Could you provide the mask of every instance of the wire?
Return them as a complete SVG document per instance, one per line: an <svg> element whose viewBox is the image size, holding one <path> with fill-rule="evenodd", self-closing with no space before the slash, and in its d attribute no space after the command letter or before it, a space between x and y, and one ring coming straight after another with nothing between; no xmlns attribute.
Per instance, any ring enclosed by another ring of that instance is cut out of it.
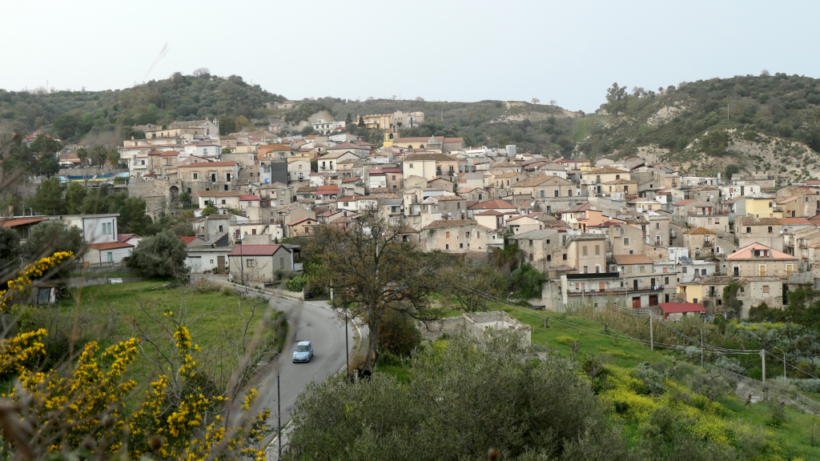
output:
<svg viewBox="0 0 820 461"><path fill-rule="evenodd" d="M803 370L788 362L779 357L771 352L767 350L765 350L765 352L773 357L778 360L782 362L796 370L800 371L806 375L811 377L815 379L820 379L816 376Z"/></svg>

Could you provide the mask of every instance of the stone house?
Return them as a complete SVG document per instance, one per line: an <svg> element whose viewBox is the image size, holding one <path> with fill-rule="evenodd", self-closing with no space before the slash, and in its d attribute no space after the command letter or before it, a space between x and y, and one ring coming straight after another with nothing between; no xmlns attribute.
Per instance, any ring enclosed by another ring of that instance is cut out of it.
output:
<svg viewBox="0 0 820 461"><path fill-rule="evenodd" d="M773 276L783 278L788 277L793 273L799 270L798 261L795 257L773 249L761 244L755 243L739 249L726 257L727 268L731 276L736 276L746 277L748 276L757 277Z"/></svg>
<svg viewBox="0 0 820 461"><path fill-rule="evenodd" d="M292 251L283 245L275 244L249 245L236 245L228 255L231 272L231 280L238 282L251 282L267 284L276 281L276 270L292 271L294 267Z"/></svg>
<svg viewBox="0 0 820 461"><path fill-rule="evenodd" d="M715 251L714 250L716 239L716 235L715 231L704 228L696 228L684 232L683 239L684 246L689 250L689 254L698 259L708 256L714 255Z"/></svg>
<svg viewBox="0 0 820 461"><path fill-rule="evenodd" d="M443 252L450 253L487 252L491 247L502 248L504 244L503 231L494 231L479 225L473 219L436 220L422 230L420 238L428 252L439 250Z"/></svg>
<svg viewBox="0 0 820 461"><path fill-rule="evenodd" d="M766 246L778 251L784 251L784 240L781 234L783 227L780 219L774 218L756 218L752 216L740 216L735 219L735 234L739 240L739 245L741 248L751 244L758 243Z"/></svg>

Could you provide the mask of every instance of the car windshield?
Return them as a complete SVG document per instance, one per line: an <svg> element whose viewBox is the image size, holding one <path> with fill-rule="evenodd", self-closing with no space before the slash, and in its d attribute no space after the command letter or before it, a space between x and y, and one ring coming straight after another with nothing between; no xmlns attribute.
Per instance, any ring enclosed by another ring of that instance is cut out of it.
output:
<svg viewBox="0 0 820 461"><path fill-rule="evenodd" d="M309 350L309 346L305 345L298 345L295 350L297 352L308 352Z"/></svg>

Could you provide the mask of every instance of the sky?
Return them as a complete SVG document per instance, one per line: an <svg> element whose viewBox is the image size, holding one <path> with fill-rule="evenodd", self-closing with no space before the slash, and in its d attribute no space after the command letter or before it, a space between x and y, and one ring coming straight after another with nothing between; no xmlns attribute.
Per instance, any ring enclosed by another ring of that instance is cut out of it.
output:
<svg viewBox="0 0 820 461"><path fill-rule="evenodd" d="M816 25L820 1L619 1L486 0L458 1L265 0L226 1L146 0L136 3L105 0L33 1L4 3L0 42L3 46L0 88L13 91L42 87L76 90L123 89L144 81L165 78L178 71L188 75L201 66L220 76L236 75L290 99L331 96L345 99L399 97L406 100L421 97L429 101L530 100L537 97L543 103L553 100L566 109L593 112L604 100L606 89L614 83L653 90L686 81L760 73L761 69L820 78L820 64L815 49L820 33Z"/></svg>

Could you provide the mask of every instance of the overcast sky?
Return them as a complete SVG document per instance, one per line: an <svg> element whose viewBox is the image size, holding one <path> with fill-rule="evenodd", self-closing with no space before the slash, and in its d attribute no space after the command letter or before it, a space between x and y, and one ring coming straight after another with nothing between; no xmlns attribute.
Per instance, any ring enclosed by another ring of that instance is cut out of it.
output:
<svg viewBox="0 0 820 461"><path fill-rule="evenodd" d="M165 78L177 70L189 75L195 68L208 67L213 75L239 75L267 90L293 99L327 96L346 98L391 97L454 101L555 99L565 109L592 111L603 102L606 88L615 83L652 89L685 81L758 73L762 70L820 77L820 62L817 58L819 1L651 1L451 0L375 1L341 0L152 1L133 2L76 0L70 1L4 1L0 41L3 45L3 64L0 68L0 88L11 90L31 89L45 85L62 90L127 88L145 80Z"/></svg>

